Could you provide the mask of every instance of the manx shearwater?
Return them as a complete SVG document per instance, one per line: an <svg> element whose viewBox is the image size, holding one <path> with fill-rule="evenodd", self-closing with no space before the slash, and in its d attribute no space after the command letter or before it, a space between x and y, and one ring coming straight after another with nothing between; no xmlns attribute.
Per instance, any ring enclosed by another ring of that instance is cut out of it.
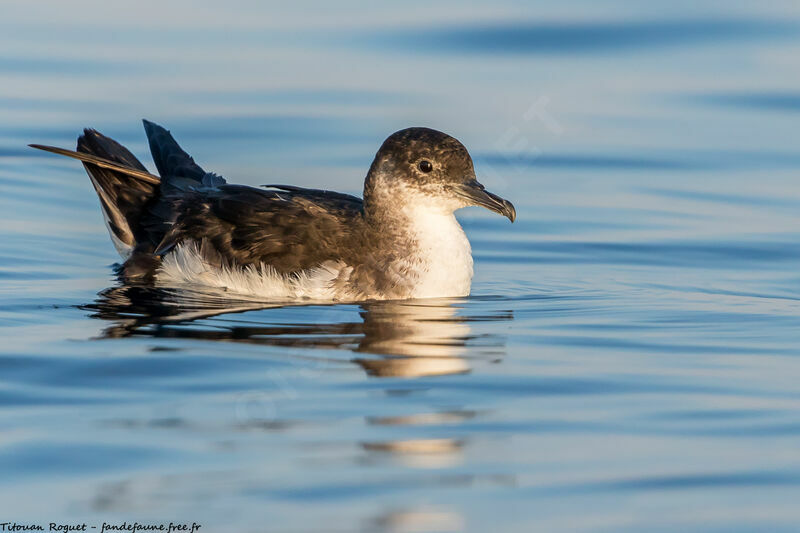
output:
<svg viewBox="0 0 800 533"><path fill-rule="evenodd" d="M417 127L401 130L388 137L379 149L365 179L363 199L337 192L284 185L270 185L259 188L229 184L221 177L198 166L165 129L149 121L143 121L158 176L149 173L139 160L122 145L90 128L78 138L77 151L39 145L33 147L82 160L96 191L112 239L124 262L118 270L122 279L130 283L152 283L162 286L226 292L232 296L288 301L302 299L347 301L468 296L474 269L470 245L453 212L465 206L482 206L515 220L515 209L509 201L489 192L477 181L469 152L457 139L435 130Z"/></svg>

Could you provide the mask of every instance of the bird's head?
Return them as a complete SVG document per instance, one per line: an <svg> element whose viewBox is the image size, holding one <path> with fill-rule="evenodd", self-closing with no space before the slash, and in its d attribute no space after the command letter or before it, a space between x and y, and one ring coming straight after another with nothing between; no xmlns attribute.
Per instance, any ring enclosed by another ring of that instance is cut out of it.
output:
<svg viewBox="0 0 800 533"><path fill-rule="evenodd" d="M516 216L515 208L509 201L487 191L476 177L472 160L466 148L456 139L444 133L432 129L417 127L398 131L387 138L376 154L365 183L364 197L367 204L381 205L381 209L401 209L406 205L423 206L428 209L451 213L457 209L470 206L481 206L505 216L513 223Z"/></svg>

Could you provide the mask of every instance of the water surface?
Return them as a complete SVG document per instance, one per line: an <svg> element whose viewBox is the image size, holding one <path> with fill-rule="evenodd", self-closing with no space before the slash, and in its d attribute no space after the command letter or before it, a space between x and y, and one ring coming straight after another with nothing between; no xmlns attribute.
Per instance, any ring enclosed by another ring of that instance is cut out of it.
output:
<svg viewBox="0 0 800 533"><path fill-rule="evenodd" d="M9 2L0 24L0 522L200 522L207 531L795 531L800 520L800 271L798 111L800 107L800 14L795 3L681 2L655 6L622 2L510 2L478 3L280 6L145 2L103 11L88 2ZM517 206L517 224L476 208L459 213L473 246L477 273L470 298L323 306L235 306L199 301L176 305L170 294L116 284L111 266L117 260L89 181L79 164L25 148L30 142L71 146L82 127L94 127L127 145L152 169L140 123L142 116L166 125L202 166L240 184L289 183L358 193L372 156L388 133L413 125L435 127L459 137L473 153L480 181Z"/></svg>

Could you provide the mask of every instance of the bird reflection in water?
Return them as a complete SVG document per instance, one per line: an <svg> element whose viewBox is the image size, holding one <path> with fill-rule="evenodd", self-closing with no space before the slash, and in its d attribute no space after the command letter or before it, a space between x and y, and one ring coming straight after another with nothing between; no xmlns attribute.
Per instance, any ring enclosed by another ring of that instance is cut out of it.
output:
<svg viewBox="0 0 800 533"><path fill-rule="evenodd" d="M177 338L234 342L283 347L349 350L359 355L351 360L373 377L415 377L465 373L470 371L474 360L492 361L501 358L504 351L505 339L497 335L477 335L471 331L470 322L513 320L512 311L492 311L489 315L472 316L460 314L459 300L444 299L372 302L358 304L361 321L343 321L323 323L290 323L254 322L249 315L246 320L214 320L222 315L282 307L286 305L245 302L196 295L192 296L154 287L127 285L106 289L95 301L83 307L93 312L93 317L112 322L103 331L101 338L147 337L160 338Z"/></svg>
<svg viewBox="0 0 800 533"><path fill-rule="evenodd" d="M280 310L278 306L218 299L192 298L153 287L120 286L105 290L92 304L84 306L94 317L108 322L100 338L148 337L155 339L178 339L241 343L258 346L288 347L289 357L308 361L310 349L315 361L329 362L338 366L356 364L372 377L399 377L408 378L462 374L480 365L501 360L504 354L505 337L479 334L476 322L513 320L512 311L497 311L497 301L484 306L479 298L472 298L468 307L463 300L426 300L362 303L357 306L304 310L296 308ZM406 403L403 399L410 390L402 382L386 381L385 393L398 399L397 409L382 415L366 415L363 422L370 430L353 444L360 449L359 464L381 468L388 464L426 473L413 482L438 486L468 486L481 483L507 485L515 480L502 476L481 474L441 474L437 472L460 464L469 441L458 427L484 414L456 404L428 404L421 408L418 402ZM401 509L388 507L369 519L368 529L386 531L446 531L462 529L463 520L458 511L414 506ZM240 431L290 432L294 424L267 412L238 421L235 427ZM312 366L323 373L332 367L324 364ZM336 358L336 350L356 355ZM128 496L118 505L129 506ZM187 479L185 484L194 486L194 479ZM346 320L323 319L344 316Z"/></svg>

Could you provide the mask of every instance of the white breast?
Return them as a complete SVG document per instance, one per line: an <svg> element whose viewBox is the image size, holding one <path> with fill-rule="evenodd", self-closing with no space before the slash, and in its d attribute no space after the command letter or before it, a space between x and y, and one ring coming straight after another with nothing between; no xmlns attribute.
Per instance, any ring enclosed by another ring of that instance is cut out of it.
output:
<svg viewBox="0 0 800 533"><path fill-rule="evenodd" d="M469 295L473 273L473 262L470 244L462 228L452 213L438 213L425 209L421 209L411 217L414 236L418 247L413 253L415 274L418 280L411 297L422 298L465 296Z"/></svg>

